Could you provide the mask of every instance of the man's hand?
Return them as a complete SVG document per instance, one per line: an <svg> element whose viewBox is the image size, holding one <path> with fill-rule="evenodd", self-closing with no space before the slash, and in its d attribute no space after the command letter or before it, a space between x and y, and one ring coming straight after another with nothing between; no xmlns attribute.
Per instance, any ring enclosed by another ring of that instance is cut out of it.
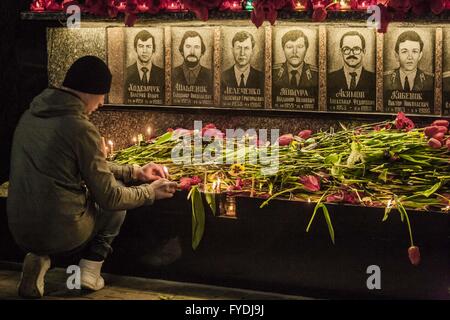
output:
<svg viewBox="0 0 450 320"><path fill-rule="evenodd" d="M166 179L168 178L165 172L164 171L164 167L160 165L151 162L138 169L136 176L138 181L145 182L150 182L155 181L161 179Z"/></svg>
<svg viewBox="0 0 450 320"><path fill-rule="evenodd" d="M150 184L153 188L155 195L155 200L165 199L167 198L171 198L175 192L177 187L177 183L176 182L172 182L166 179L162 178L161 178Z"/></svg>

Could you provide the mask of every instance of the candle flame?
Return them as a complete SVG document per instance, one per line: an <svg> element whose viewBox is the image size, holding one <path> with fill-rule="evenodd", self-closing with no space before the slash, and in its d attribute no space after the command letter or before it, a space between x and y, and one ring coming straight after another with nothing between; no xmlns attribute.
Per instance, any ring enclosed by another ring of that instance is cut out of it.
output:
<svg viewBox="0 0 450 320"><path fill-rule="evenodd" d="M387 208L390 208L392 205L392 199L389 199L388 203L387 204Z"/></svg>
<svg viewBox="0 0 450 320"><path fill-rule="evenodd" d="M308 198L308 203L311 203L311 198Z"/></svg>
<svg viewBox="0 0 450 320"><path fill-rule="evenodd" d="M167 177L169 174L168 168L165 166L163 166L163 170L165 173Z"/></svg>
<svg viewBox="0 0 450 320"><path fill-rule="evenodd" d="M112 146L113 145L113 141L112 140L108 140L108 144Z"/></svg>

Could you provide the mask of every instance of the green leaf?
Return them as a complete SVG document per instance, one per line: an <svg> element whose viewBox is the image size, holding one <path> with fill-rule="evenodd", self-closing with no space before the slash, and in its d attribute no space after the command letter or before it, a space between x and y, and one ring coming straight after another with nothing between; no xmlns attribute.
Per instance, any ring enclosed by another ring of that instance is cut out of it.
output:
<svg viewBox="0 0 450 320"><path fill-rule="evenodd" d="M341 156L335 153L332 153L325 158L324 163L327 164L339 164L341 159Z"/></svg>
<svg viewBox="0 0 450 320"><path fill-rule="evenodd" d="M158 137L154 142L155 145L159 145L165 142L170 140L172 137L173 133L171 132L166 132L166 133Z"/></svg>
<svg viewBox="0 0 450 320"><path fill-rule="evenodd" d="M400 154L399 157L403 159L411 162L420 164L428 166L431 166L431 164L425 161L417 160L412 157L408 155L402 154Z"/></svg>
<svg viewBox="0 0 450 320"><path fill-rule="evenodd" d="M206 200L210 207L214 216L216 215L216 194L212 193L204 193L205 195Z"/></svg>
<svg viewBox="0 0 450 320"><path fill-rule="evenodd" d="M386 183L387 181L387 177L388 169L384 169L378 177L378 178Z"/></svg>
<svg viewBox="0 0 450 320"><path fill-rule="evenodd" d="M430 188L427 190L420 192L416 192L415 194L419 195L423 195L428 198L429 196L433 194L441 187L442 181L439 181L439 182L435 184Z"/></svg>
<svg viewBox="0 0 450 320"><path fill-rule="evenodd" d="M326 220L330 236L333 244L335 244L335 238L334 229L332 225L331 220L328 209L327 208L325 204L321 202L324 197L326 194L325 192L324 194L319 200L315 207L311 218L306 229L306 233L307 231L308 233L316 214L318 211L318 209L322 209L323 212Z"/></svg>
<svg viewBox="0 0 450 320"><path fill-rule="evenodd" d="M205 224L205 212L202 200L201 194L197 186L193 186L191 194L192 214L192 248L195 250L198 246L203 236Z"/></svg>

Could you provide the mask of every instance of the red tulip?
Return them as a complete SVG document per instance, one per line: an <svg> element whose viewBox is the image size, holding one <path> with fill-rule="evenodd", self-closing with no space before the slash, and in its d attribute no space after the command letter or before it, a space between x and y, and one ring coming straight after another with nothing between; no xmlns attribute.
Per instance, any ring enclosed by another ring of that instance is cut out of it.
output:
<svg viewBox="0 0 450 320"><path fill-rule="evenodd" d="M299 132L298 136L301 138L306 140L307 139L311 136L312 132L311 130L303 130Z"/></svg>
<svg viewBox="0 0 450 320"><path fill-rule="evenodd" d="M208 137L210 138L215 137L213 138L223 139L224 135L225 134L221 131L217 129L213 128L214 129L207 129L207 130L203 132L203 137Z"/></svg>
<svg viewBox="0 0 450 320"><path fill-rule="evenodd" d="M313 192L319 191L320 189L320 182L318 178L314 176L310 175L306 176L304 176L299 179L301 183L302 183L306 190Z"/></svg>
<svg viewBox="0 0 450 320"><path fill-rule="evenodd" d="M447 133L448 129L447 127L443 126L437 126L438 130L438 132L446 134L444 133Z"/></svg>
<svg viewBox="0 0 450 320"><path fill-rule="evenodd" d="M425 128L424 133L427 137L433 137L437 132L438 134L439 130L437 126L430 126Z"/></svg>
<svg viewBox="0 0 450 320"><path fill-rule="evenodd" d="M437 15L441 14L444 10L446 5L445 2L445 0L430 0L430 8L433 13Z"/></svg>
<svg viewBox="0 0 450 320"><path fill-rule="evenodd" d="M445 120L441 120L443 119L439 120L435 120L432 124L432 126L444 126L448 128L449 126L449 121Z"/></svg>
<svg viewBox="0 0 450 320"><path fill-rule="evenodd" d="M442 147L442 145L440 141L434 138L431 138L430 140L429 138L428 145L431 147L435 149L438 149Z"/></svg>
<svg viewBox="0 0 450 320"><path fill-rule="evenodd" d="M418 247L416 246L410 246L408 250L408 256L411 263L412 264L415 266L419 265L421 259L420 255L420 251Z"/></svg>
<svg viewBox="0 0 450 320"><path fill-rule="evenodd" d="M444 134L445 133L440 132L436 133L433 137L435 139L441 142L442 142L445 136Z"/></svg>
<svg viewBox="0 0 450 320"><path fill-rule="evenodd" d="M278 139L279 146L285 146L290 144L294 139L293 135L291 134L287 134L280 136Z"/></svg>
<svg viewBox="0 0 450 320"><path fill-rule="evenodd" d="M327 10L323 7L319 7L315 9L314 9L313 13L312 18L314 22L322 22L326 20L327 16Z"/></svg>
<svg viewBox="0 0 450 320"><path fill-rule="evenodd" d="M187 129L182 128L178 128L174 130L172 128L173 133L177 135L182 136L191 135L192 131Z"/></svg>
<svg viewBox="0 0 450 320"><path fill-rule="evenodd" d="M450 139L448 139L445 141L445 145L449 151L450 149Z"/></svg>

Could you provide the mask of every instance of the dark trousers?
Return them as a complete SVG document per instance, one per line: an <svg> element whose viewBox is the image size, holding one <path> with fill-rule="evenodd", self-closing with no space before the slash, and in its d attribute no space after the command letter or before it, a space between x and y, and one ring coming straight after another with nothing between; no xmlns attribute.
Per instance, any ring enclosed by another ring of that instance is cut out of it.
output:
<svg viewBox="0 0 450 320"><path fill-rule="evenodd" d="M113 241L118 235L126 216L126 210L106 210L102 208L95 202L91 201L88 207L88 214L92 215L95 221L93 230L88 240L78 247L69 251L52 255L51 256L52 260L60 261L58 260L66 261L66 259L73 260L82 258L97 261L103 261L113 252L112 245ZM121 181L117 181L121 184Z"/></svg>

